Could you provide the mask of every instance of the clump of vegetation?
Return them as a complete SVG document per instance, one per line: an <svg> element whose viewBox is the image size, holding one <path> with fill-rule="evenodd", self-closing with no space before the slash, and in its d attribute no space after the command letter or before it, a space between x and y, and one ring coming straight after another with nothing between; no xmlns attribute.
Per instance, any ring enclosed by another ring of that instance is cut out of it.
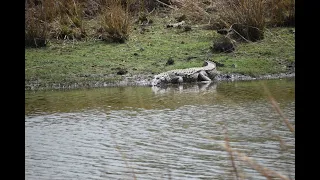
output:
<svg viewBox="0 0 320 180"><path fill-rule="evenodd" d="M183 21L184 19L188 20L192 22L202 23L206 23L209 22L212 17L212 9L214 9L214 6L213 1L209 2L210 1L196 0L185 0L177 4L176 2L176 6L177 6L176 12L179 16L180 17L184 17Z"/></svg>
<svg viewBox="0 0 320 180"><path fill-rule="evenodd" d="M50 14L50 19L47 21L51 22L50 25L50 29L51 29L50 33L51 37L53 37L59 39L80 39L85 37L86 33L85 29L83 25L83 16L82 12L83 8L81 3L79 1L73 0L61 0L55 1L45 0L46 4L47 12L47 14Z"/></svg>
<svg viewBox="0 0 320 180"><path fill-rule="evenodd" d="M46 45L46 42L48 33L47 28L47 24L43 19L44 15L44 11L38 6L33 2L26 1L25 22L25 46L28 47L42 47Z"/></svg>
<svg viewBox="0 0 320 180"><path fill-rule="evenodd" d="M273 26L295 26L295 0L269 0L266 5L268 9L270 9L267 13L268 19L267 21L268 25Z"/></svg>
<svg viewBox="0 0 320 180"><path fill-rule="evenodd" d="M45 0L40 1L38 0L27 0L25 4L26 9L25 12L25 42L26 46L39 47L39 41L41 46L46 42L48 38L67 39L80 39L85 37L86 33L83 24L82 4L80 1L72 0L55 0L57 1Z"/></svg>
<svg viewBox="0 0 320 180"><path fill-rule="evenodd" d="M264 29L266 24L265 19L266 21L266 16L265 12L266 8L265 4L265 0L225 0L218 2L219 12L219 18L220 22L224 24L225 27L231 28L244 39L250 41L255 41L260 40L264 38Z"/></svg>
<svg viewBox="0 0 320 180"><path fill-rule="evenodd" d="M120 0L110 0L107 5L107 8L103 9L99 19L100 24L102 28L102 32L104 32L107 34L102 38L105 40L122 43L126 40L128 39L130 31L132 27L132 21L130 17L128 7L129 9L130 4L127 2L125 6L122 4Z"/></svg>
<svg viewBox="0 0 320 180"><path fill-rule="evenodd" d="M47 39L71 39L96 38L97 32L102 39L114 42L123 42L129 38L133 24L133 18L140 19L136 22L141 22L141 24L151 24L149 16L152 12L165 12L169 15L175 15L178 22L185 21L189 24L203 24L210 25L209 29L215 29L228 28L233 30L237 36L232 38L239 40L256 41L264 38L264 30L266 26L294 26L295 16L295 0L194 0L91 0L26 0L25 39L26 45L35 46L35 47L44 46Z"/></svg>
<svg viewBox="0 0 320 180"><path fill-rule="evenodd" d="M86 0L85 3L81 3L83 4L83 9L84 17L90 19L92 19L96 17L106 5L106 0Z"/></svg>
<svg viewBox="0 0 320 180"><path fill-rule="evenodd" d="M177 1L180 3L175 3L176 10L175 12L186 16L188 20L194 23L210 24L210 29L215 29L228 28L234 31L233 38L238 41L246 41L246 42L262 40L264 37L265 26L294 26L295 18L295 0L215 0L211 1L205 0L185 0L183 1Z"/></svg>

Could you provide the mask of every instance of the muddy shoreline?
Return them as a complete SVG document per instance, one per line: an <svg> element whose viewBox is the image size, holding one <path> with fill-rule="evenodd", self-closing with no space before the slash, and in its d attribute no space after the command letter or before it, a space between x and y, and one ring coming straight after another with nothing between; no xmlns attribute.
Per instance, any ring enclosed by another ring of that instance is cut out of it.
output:
<svg viewBox="0 0 320 180"><path fill-rule="evenodd" d="M154 75L140 75L126 76L124 75L122 80L115 82L93 81L87 81L79 83L63 83L49 84L45 86L42 84L36 82L30 83L26 82L25 87L25 91L32 90L30 91L41 90L58 90L75 89L90 88L111 87L115 87L138 86L151 86L151 81ZM271 79L291 78L295 77L295 72L286 72L288 73L273 74L263 75L256 77L252 77L252 76L234 73L221 73L215 77L214 81L248 81L252 80Z"/></svg>

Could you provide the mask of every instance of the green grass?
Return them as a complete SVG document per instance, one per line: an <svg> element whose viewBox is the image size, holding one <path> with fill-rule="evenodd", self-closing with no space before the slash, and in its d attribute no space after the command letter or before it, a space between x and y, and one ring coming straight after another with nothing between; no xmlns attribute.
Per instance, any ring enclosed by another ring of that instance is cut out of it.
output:
<svg viewBox="0 0 320 180"><path fill-rule="evenodd" d="M287 72L287 68L286 65L295 61L295 47L294 35L290 31L295 28L275 28L269 29L265 32L265 39L258 42L250 43L245 43L239 44L236 50L233 54L223 54L215 55L215 60L226 65L222 67L218 69L223 72L234 73L238 73L247 75L256 76L270 74L274 74ZM233 68L235 64L236 68Z"/></svg>
<svg viewBox="0 0 320 180"><path fill-rule="evenodd" d="M136 29L131 32L128 41L123 44L109 43L101 41L90 40L73 42L51 41L47 47L34 49L35 48L25 48L25 81L26 85L34 83L38 83L42 88L54 84L62 84L83 83L93 81L114 82L122 79L122 75L117 75L117 68L127 69L128 73L124 76L130 76L138 74L148 75L151 79L154 74L177 68L185 68L201 66L206 58L225 64L225 67L217 67L223 73L238 73L256 76L265 74L286 72L285 64L291 62L295 61L294 34L290 33L293 28L279 28L267 29L264 40L252 43L246 43L238 44L235 52L228 54L221 53L213 54L209 51L214 39L220 35L212 30L203 30L199 27L193 26L193 30L188 32L183 32L182 29L173 29L164 27L168 22L168 18L162 18L152 17L155 23L147 27L148 31L140 34L140 27L135 25ZM175 61L174 65L166 66L166 62L170 57Z"/></svg>

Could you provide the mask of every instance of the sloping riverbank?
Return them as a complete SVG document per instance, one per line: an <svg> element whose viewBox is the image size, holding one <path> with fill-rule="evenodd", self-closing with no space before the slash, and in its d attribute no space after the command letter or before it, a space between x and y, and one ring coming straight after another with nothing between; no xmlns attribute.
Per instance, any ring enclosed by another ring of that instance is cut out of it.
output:
<svg viewBox="0 0 320 180"><path fill-rule="evenodd" d="M166 71L174 69L179 69L202 66L204 60L210 60L217 63L217 70L221 72L216 80L241 80L264 79L290 77L294 76L295 69L295 37L294 32L295 28L270 28L265 31L264 39L256 42L244 43L236 43L235 51L228 53L222 53L212 52L212 47L216 39L221 38L222 35L213 30L209 30L200 25L190 24L191 29L187 31L177 28L166 28L166 24L173 21L173 17L153 17L153 23L143 27L143 33L140 25L136 24L128 40L124 43L109 43L96 39L84 41L68 40L55 41L51 40L46 47L40 48L25 48L25 90L58 89L87 88L96 87L119 86L148 86L154 75Z"/></svg>

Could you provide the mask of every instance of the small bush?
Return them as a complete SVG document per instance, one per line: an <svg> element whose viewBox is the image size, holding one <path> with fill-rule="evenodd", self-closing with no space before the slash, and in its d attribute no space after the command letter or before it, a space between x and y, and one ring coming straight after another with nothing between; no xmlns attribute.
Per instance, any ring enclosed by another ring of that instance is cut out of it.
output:
<svg viewBox="0 0 320 180"><path fill-rule="evenodd" d="M132 21L130 18L128 8L131 5L127 3L125 8L123 6L120 0L111 0L108 2L107 9L103 10L100 16L100 21L99 21L102 28L102 32L107 33L103 37L104 40L123 43L124 41L128 39L129 35L132 25Z"/></svg>

